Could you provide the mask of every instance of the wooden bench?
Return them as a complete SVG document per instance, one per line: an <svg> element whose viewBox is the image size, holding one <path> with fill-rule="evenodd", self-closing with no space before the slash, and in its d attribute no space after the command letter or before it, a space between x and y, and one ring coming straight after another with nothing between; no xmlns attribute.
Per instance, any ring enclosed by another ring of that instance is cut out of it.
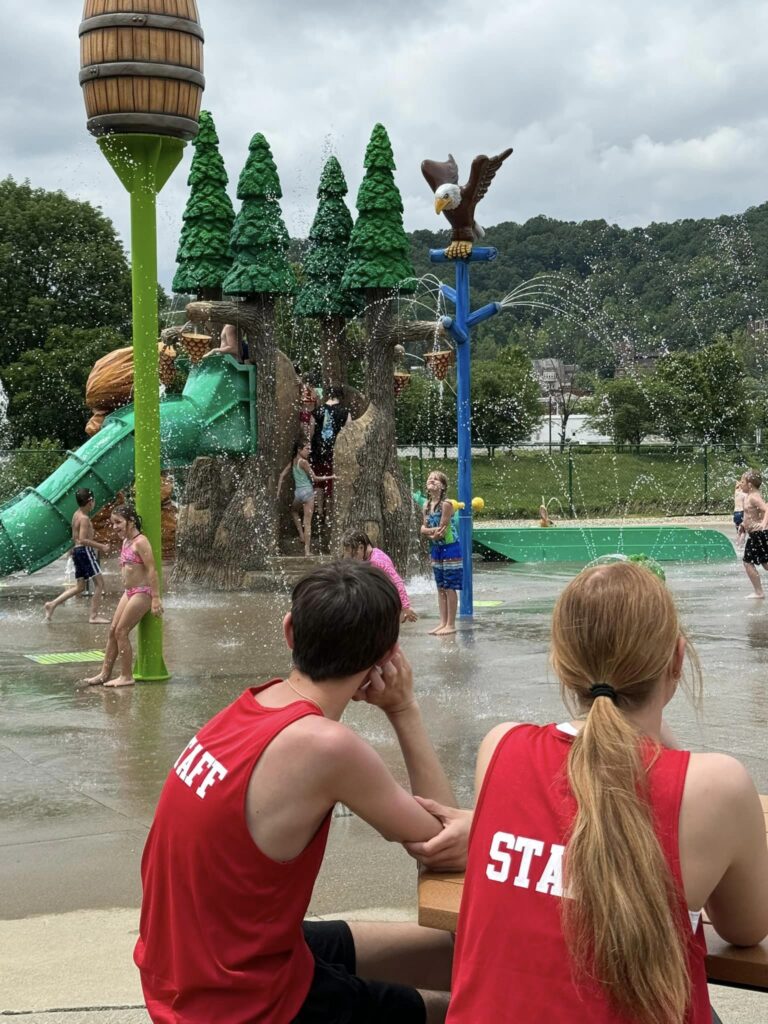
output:
<svg viewBox="0 0 768 1024"><path fill-rule="evenodd" d="M705 918L704 928L708 954L706 960L708 980L712 983L733 986L768 992L768 939L753 947L736 947L724 941ZM423 871L420 875L418 886L419 924L455 933L457 925L464 880L464 874ZM766 837L768 842L768 796L761 796L766 822Z"/></svg>

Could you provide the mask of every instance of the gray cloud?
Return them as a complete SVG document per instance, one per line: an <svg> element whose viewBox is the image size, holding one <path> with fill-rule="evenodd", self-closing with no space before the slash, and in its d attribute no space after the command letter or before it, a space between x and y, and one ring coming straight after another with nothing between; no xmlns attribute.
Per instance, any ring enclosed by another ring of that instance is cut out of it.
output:
<svg viewBox="0 0 768 1024"><path fill-rule="evenodd" d="M768 54L768 7L735 0L727 5L709 0L648 1L642 8L625 0L522 0L489 4L484 0L393 0L378 6L348 0L245 3L241 0L203 0L199 5L206 34L206 106L215 117L233 193L252 133L262 131L270 141L283 184L285 218L292 233L305 234L314 215L316 183L326 155L336 152L346 173L353 202L363 171L363 155L373 123L382 120L391 134L408 229L440 226L418 167L423 156L441 159L453 151L465 175L474 154L516 148L479 211L483 223L525 219L539 213L571 220L602 217L626 226L741 210L765 199L764 170L768 156L768 118L764 117L763 72ZM87 133L77 74L79 4L40 0L33 6L18 6L0 41L0 72L5 100L0 111L0 172L85 199L104 209L128 241L128 199ZM191 152L159 198L160 275L167 284L172 274Z"/></svg>

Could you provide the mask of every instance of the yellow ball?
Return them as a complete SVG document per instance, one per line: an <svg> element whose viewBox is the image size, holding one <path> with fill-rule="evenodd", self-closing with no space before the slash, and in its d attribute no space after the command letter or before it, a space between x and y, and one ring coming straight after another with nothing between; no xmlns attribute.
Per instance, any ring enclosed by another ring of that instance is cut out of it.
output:
<svg viewBox="0 0 768 1024"><path fill-rule="evenodd" d="M472 509L475 511L480 511L485 508L485 503L483 498L479 497L472 498Z"/></svg>

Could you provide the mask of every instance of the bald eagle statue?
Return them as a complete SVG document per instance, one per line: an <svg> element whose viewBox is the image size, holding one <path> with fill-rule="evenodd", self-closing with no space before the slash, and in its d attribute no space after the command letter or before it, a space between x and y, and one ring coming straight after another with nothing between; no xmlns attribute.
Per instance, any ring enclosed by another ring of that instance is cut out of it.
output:
<svg viewBox="0 0 768 1024"><path fill-rule="evenodd" d="M473 160L469 179L465 185L458 186L458 166L451 154L446 162L424 160L421 165L423 175L435 194L435 210L437 214L444 213L452 228L452 239L444 254L450 259L466 258L471 254L473 241L484 237L483 229L475 222L474 215L476 206L485 195L498 169L511 153L510 147L495 157L480 155Z"/></svg>

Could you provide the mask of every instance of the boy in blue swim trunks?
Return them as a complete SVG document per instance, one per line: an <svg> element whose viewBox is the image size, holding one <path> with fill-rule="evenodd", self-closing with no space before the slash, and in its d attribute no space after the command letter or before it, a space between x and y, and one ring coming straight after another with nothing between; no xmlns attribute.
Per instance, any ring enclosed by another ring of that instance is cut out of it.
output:
<svg viewBox="0 0 768 1024"><path fill-rule="evenodd" d="M89 624L107 624L110 620L99 615L104 590L101 569L94 550L108 553L108 545L96 541L90 516L94 510L95 502L92 490L80 487L76 492L77 509L72 517L72 534L73 548L72 555L75 568L75 585L67 589L58 597L44 605L45 621L50 623L54 611L60 605L83 592L89 580L93 581L94 590L91 602Z"/></svg>
<svg viewBox="0 0 768 1024"><path fill-rule="evenodd" d="M426 484L428 499L424 506L421 533L429 538L431 563L437 588L440 617L440 625L428 632L434 635L448 635L456 632L455 621L458 601L457 592L463 587L463 567L461 545L453 530L452 519L454 510L452 503L445 498L448 484L447 477L442 472L434 471L429 475Z"/></svg>

